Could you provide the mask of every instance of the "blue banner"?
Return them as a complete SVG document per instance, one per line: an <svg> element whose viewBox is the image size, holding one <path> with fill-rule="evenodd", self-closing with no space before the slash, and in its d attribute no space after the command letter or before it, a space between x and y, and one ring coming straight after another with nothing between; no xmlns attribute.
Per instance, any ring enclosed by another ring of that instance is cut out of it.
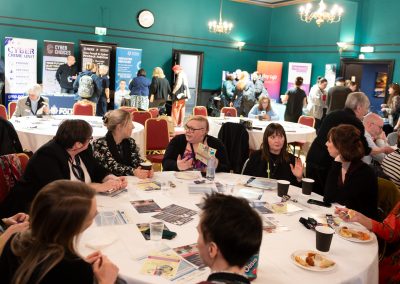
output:
<svg viewBox="0 0 400 284"><path fill-rule="evenodd" d="M128 88L130 80L135 77L138 71L141 67L141 62L142 50L138 49L118 47L116 50L116 61L115 84L114 107L116 109L120 107L123 98L130 99L129 94L130 92Z"/></svg>
<svg viewBox="0 0 400 284"><path fill-rule="evenodd" d="M72 109L75 102L74 98L76 98L74 94L55 93L54 95L50 95L46 96L49 100L50 112L53 115L68 115L72 114Z"/></svg>

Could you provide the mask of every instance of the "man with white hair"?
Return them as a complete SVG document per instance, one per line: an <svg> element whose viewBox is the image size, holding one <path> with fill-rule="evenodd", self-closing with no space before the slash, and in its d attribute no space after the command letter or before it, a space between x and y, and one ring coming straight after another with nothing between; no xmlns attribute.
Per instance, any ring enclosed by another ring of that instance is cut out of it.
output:
<svg viewBox="0 0 400 284"><path fill-rule="evenodd" d="M38 115L49 114L49 99L41 96L42 88L39 84L36 84L29 88L27 92L27 96L25 96L19 99L13 116L17 117L26 116Z"/></svg>
<svg viewBox="0 0 400 284"><path fill-rule="evenodd" d="M363 120L363 124L365 129L365 136L367 140L368 145L371 149L375 149L374 153L364 157L363 160L365 163L370 164L374 161L381 164L385 156L390 153L394 151L389 145L385 134L383 130L382 131L384 122L382 118L378 115L374 113L370 113L365 116Z"/></svg>

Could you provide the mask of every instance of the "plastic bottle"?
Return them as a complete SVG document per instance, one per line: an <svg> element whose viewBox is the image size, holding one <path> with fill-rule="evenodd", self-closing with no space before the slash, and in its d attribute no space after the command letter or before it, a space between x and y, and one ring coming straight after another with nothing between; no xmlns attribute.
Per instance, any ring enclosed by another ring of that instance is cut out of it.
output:
<svg viewBox="0 0 400 284"><path fill-rule="evenodd" d="M214 180L215 176L215 170L216 160L215 156L212 156L208 159L206 173L206 178L211 181Z"/></svg>

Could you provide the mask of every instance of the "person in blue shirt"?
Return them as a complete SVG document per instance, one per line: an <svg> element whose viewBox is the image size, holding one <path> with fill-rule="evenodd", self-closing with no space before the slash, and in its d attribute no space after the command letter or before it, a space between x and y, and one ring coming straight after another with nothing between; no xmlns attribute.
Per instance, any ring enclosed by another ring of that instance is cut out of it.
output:
<svg viewBox="0 0 400 284"><path fill-rule="evenodd" d="M262 115L262 120L273 121L279 120L279 116L274 112L271 106L270 99L268 96L264 95L260 95L259 99L258 100L258 104L254 105L250 111L248 115L249 118L260 118Z"/></svg>
<svg viewBox="0 0 400 284"><path fill-rule="evenodd" d="M144 69L140 69L137 74L137 77L133 78L129 85L129 89L131 92L130 94L132 107L135 107L141 110L147 110L149 107L149 88L151 84L151 80L147 78L146 77L146 72Z"/></svg>

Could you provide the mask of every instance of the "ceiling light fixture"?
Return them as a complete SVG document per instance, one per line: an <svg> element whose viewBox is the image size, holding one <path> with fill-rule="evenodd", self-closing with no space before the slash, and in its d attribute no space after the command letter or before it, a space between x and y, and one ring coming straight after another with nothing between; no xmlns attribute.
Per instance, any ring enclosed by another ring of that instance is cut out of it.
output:
<svg viewBox="0 0 400 284"><path fill-rule="evenodd" d="M340 21L343 10L341 7L335 4L330 11L325 10L327 7L323 0L321 0L319 4L319 8L317 10L313 12L311 11L312 7L312 3L309 3L305 6L301 6L299 10L300 12L300 20L309 23L313 20L315 20L319 28L323 23L327 22L328 23L335 23Z"/></svg>
<svg viewBox="0 0 400 284"><path fill-rule="evenodd" d="M223 21L222 20L222 0L220 0L220 5L219 22L218 22L214 20L209 22L208 24L209 32L223 34L229 34L231 31L233 27L233 24L229 22Z"/></svg>

